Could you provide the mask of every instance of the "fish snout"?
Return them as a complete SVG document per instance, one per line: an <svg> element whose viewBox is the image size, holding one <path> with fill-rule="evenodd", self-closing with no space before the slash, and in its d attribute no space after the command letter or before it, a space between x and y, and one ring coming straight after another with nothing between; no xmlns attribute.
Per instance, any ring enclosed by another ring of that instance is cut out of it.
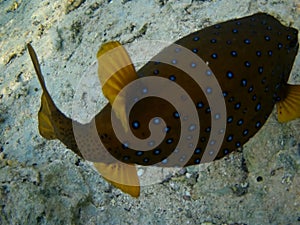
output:
<svg viewBox="0 0 300 225"><path fill-rule="evenodd" d="M299 46L298 35L298 30L297 30L293 28L292 27L293 31L293 35L292 36L288 36L288 39L290 39L289 45L288 45L290 50L294 49L298 50Z"/></svg>

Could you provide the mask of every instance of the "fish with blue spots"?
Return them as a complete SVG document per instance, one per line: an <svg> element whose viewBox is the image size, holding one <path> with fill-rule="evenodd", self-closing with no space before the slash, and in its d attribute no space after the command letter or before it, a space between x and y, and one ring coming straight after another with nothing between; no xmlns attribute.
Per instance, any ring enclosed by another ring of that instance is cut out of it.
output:
<svg viewBox="0 0 300 225"><path fill-rule="evenodd" d="M141 191L135 165L177 166L176 165L188 166L202 163L207 148L214 159L219 159L242 146L261 129L276 104L279 122L286 122L300 117L300 85L291 85L287 83L299 47L297 30L283 25L275 18L265 13L258 13L254 15L217 24L192 33L176 41L173 46L164 49L138 71L136 71L126 51L119 42L109 42L101 46L97 54L98 62L98 73L103 93L110 102L87 124L81 124L65 116L55 105L46 88L37 57L32 47L28 43L28 49L43 90L41 108L38 115L40 134L47 139L59 139L70 149L78 155L93 162L100 174L114 185L130 195L137 197ZM186 116L184 112L160 96L174 97L181 88L188 94L179 96L180 104L193 104L196 122L185 125L186 121L194 119ZM120 130L122 135L131 132L136 139L148 141L146 147L138 149L132 147L133 143L117 135ZM195 143L188 144L186 148L178 148L181 132L184 127L193 134L185 137L188 141L196 139ZM217 112L209 96L219 92L220 103L224 104L223 112ZM210 137L216 129L213 124L223 119L224 126L218 127L218 134L222 137L221 141ZM208 79L203 89L187 71L194 71L200 80ZM151 94L151 89L147 82L158 78L157 89ZM142 81L139 88L123 89L138 80ZM208 69L202 72L202 68L193 57L200 58ZM163 137L159 143L148 137L156 134ZM151 128L161 125L163 129L151 133ZM163 83L171 84L178 89L164 88ZM190 67L184 70L179 65L184 61ZM136 97L138 92L150 95L143 98ZM213 76L218 85L208 85ZM178 57L184 49L189 57ZM180 155L171 162L168 157L175 154ZM114 121L119 125L117 130L113 126ZM218 143L218 148L210 151Z"/></svg>

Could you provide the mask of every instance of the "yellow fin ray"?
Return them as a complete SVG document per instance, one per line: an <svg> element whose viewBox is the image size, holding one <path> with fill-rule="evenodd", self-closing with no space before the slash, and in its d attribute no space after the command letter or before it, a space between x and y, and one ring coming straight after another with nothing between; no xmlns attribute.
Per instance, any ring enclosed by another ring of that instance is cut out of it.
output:
<svg viewBox="0 0 300 225"><path fill-rule="evenodd" d="M294 119L299 118L300 118L300 85L287 85L287 93L286 98L277 103L278 121L281 122L287 122Z"/></svg>
<svg viewBox="0 0 300 225"><path fill-rule="evenodd" d="M109 42L101 46L97 54L98 64L98 76L102 86L102 90L104 95L109 101L111 105L112 105L116 97L123 88L128 84L137 78L137 74L129 56L125 49L120 43L115 41L116 42ZM125 115L126 111L126 101L124 96L119 96L120 101L118 101L118 104L115 108L115 113L118 119L120 119L123 126L126 131L128 130L127 120Z"/></svg>
<svg viewBox="0 0 300 225"><path fill-rule="evenodd" d="M129 194L134 197L139 197L140 193L140 186L139 179L137 173L136 167L134 165L130 165L120 162L109 164L95 162L94 165L98 172L108 181L114 186L118 188L124 192Z"/></svg>
<svg viewBox="0 0 300 225"><path fill-rule="evenodd" d="M38 123L39 131L42 136L47 139L53 139L57 138L51 117L51 108L48 103L46 95L43 92L41 99L41 106L40 110L38 114Z"/></svg>

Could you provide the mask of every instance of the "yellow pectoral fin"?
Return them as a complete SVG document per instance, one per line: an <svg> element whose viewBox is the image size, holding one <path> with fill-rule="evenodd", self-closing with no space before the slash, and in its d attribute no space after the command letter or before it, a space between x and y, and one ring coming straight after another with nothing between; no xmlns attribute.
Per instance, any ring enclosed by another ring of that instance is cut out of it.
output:
<svg viewBox="0 0 300 225"><path fill-rule="evenodd" d="M104 95L109 101L112 106L114 101L124 87L134 80L138 78L137 74L130 58L127 52L123 46L118 42L109 42L101 46L97 54L98 66L98 76L102 86L102 90ZM115 108L115 112L118 119L120 119L123 126L126 131L128 130L128 122L125 115L126 111L126 100L124 95L120 97L116 107Z"/></svg>
<svg viewBox="0 0 300 225"><path fill-rule="evenodd" d="M299 118L300 118L300 85L287 85L287 93L286 98L285 98L277 103L278 121L281 122L287 122L294 119Z"/></svg>
<svg viewBox="0 0 300 225"><path fill-rule="evenodd" d="M134 165L130 165L120 162L109 164L95 162L94 165L98 172L108 181L113 185L121 190L125 193L127 193L134 197L139 197L140 193L140 186L139 179L137 173L136 167Z"/></svg>

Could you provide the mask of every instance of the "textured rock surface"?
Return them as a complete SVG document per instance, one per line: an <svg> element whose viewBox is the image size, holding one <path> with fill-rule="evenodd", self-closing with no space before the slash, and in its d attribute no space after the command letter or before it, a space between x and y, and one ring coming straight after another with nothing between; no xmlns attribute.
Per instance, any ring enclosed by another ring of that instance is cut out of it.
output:
<svg viewBox="0 0 300 225"><path fill-rule="evenodd" d="M134 48L134 44L146 40L173 41L193 31L215 23L261 11L273 14L284 22L300 29L300 6L297 0L245 1L230 0L210 1L134 1L49 1L25 0L21 1L0 1L1 16L0 21L0 132L0 224L235 224L300 224L300 119L283 125L278 123L274 112L261 131L244 146L243 151L232 154L226 158L206 165L194 166L175 174L167 175L162 183L143 187L140 199L133 199L108 185L88 163L80 159L57 141L47 141L38 134L37 125L37 114L40 104L41 91L25 47L27 42L31 42L38 53L48 88L59 108L65 113L85 121L104 106L106 102L97 83L88 83L89 87L94 90L93 95L78 95L78 84L84 74L92 75L96 51L103 42L111 40L118 40L129 47L131 55L136 59L154 55L149 51L145 53ZM298 54L291 78L290 83L300 83L300 58ZM80 116L72 111L73 100L77 95L86 113Z"/></svg>

